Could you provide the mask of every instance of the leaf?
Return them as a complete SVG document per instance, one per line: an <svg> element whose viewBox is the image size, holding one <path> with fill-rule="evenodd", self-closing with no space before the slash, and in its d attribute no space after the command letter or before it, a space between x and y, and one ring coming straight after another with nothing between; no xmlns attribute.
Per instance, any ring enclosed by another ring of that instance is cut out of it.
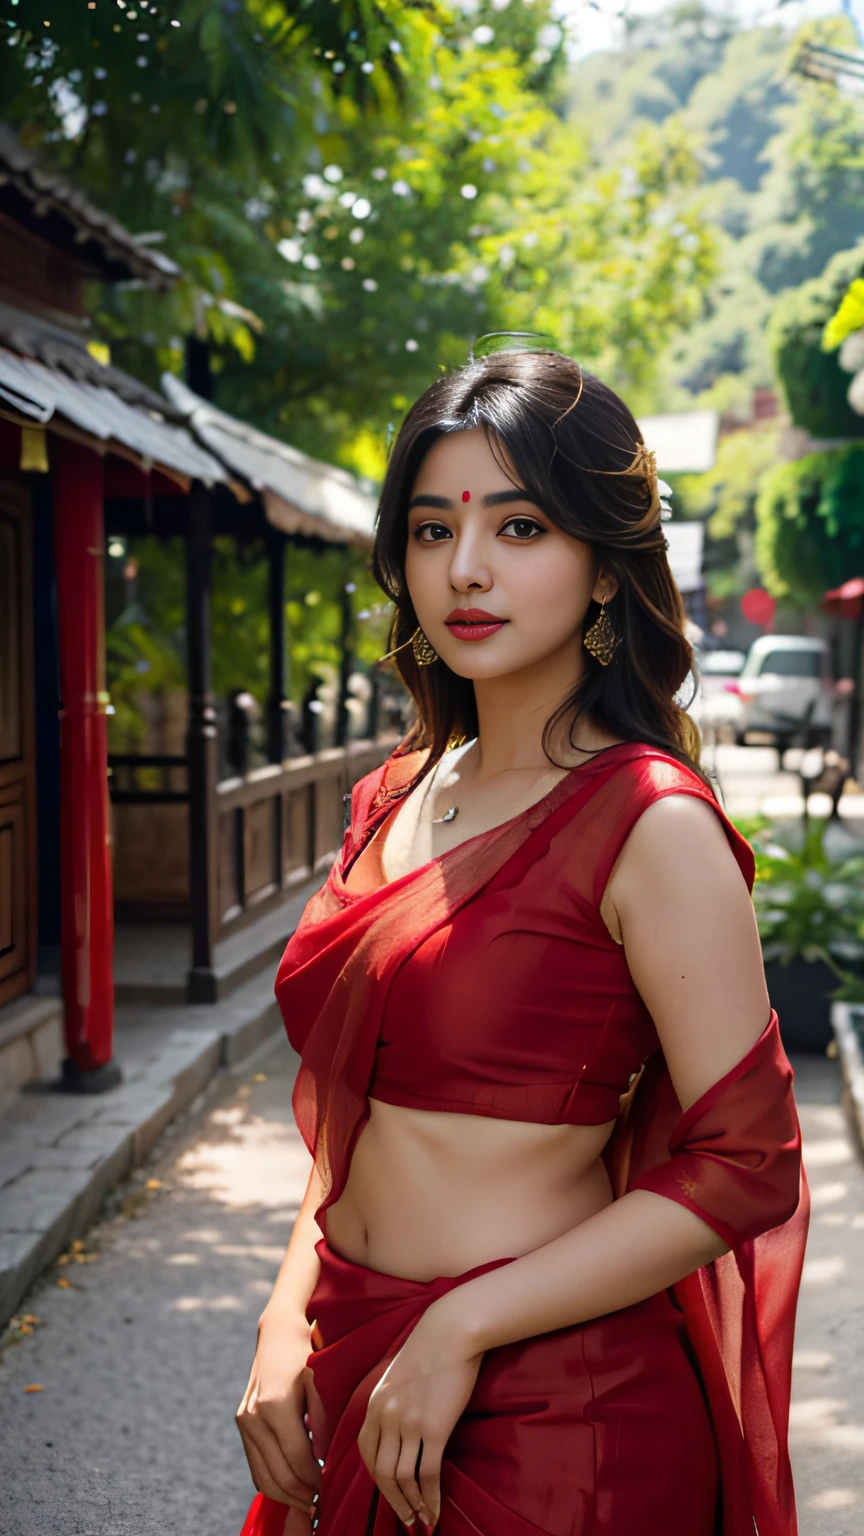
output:
<svg viewBox="0 0 864 1536"><path fill-rule="evenodd" d="M56 1282L57 1286L64 1289L72 1288L72 1284L67 1278L60 1276Z"/></svg>
<svg viewBox="0 0 864 1536"><path fill-rule="evenodd" d="M163 1187L162 1181L156 1178L149 1178L144 1185L147 1190L157 1190Z"/></svg>
<svg viewBox="0 0 864 1536"><path fill-rule="evenodd" d="M23 1392L27 1394L42 1392L44 1389L43 1385L38 1383L31 1383L23 1387Z"/></svg>

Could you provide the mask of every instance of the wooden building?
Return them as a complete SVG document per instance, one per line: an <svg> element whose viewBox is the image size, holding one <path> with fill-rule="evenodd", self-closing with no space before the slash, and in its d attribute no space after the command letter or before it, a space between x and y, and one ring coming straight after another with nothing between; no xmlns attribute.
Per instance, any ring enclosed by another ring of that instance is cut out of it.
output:
<svg viewBox="0 0 864 1536"><path fill-rule="evenodd" d="M284 563L292 540L370 545L374 502L350 476L253 431L174 384L169 399L109 364L91 338L85 303L88 284L136 281L164 291L178 275L175 266L38 164L0 124L0 1092L50 1069L49 1004L59 955L63 1038L63 1084L71 1091L99 1091L120 1079L113 1057L114 923L112 839L129 813L153 817L149 841L157 857L160 816L168 806L184 876L169 894L154 888L122 914L138 924L169 913L191 944L185 989L190 1001L214 1001L219 993L216 959L219 942L273 912L331 859L341 837L343 793L382 756L383 746L367 741L288 760L284 747ZM105 683L104 558L106 535L169 532L186 540L186 623L188 714L185 750L167 760L127 756L108 762L106 718L111 706ZM210 663L209 597L212 534L260 535L269 548L271 684L268 765L221 781ZM115 871L128 897L128 870ZM119 836L114 860L130 843Z"/></svg>

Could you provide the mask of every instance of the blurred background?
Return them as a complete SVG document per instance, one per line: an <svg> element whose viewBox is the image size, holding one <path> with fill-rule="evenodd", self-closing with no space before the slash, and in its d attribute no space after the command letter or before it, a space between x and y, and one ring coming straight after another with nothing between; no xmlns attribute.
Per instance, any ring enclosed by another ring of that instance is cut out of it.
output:
<svg viewBox="0 0 864 1536"><path fill-rule="evenodd" d="M864 4L859 0L681 0L0 0L0 742L0 1365L10 1532L53 1530L73 1489L85 1531L237 1532L249 1488L230 1424L257 1315L304 1182L288 1105L293 1068L271 992L281 948L341 841L345 795L392 747L407 724L405 696L392 669L381 666L390 613L368 570L375 508L391 442L409 405L437 376L494 347L544 345L570 353L626 397L673 493L668 556L685 600L695 665L680 698L702 728L704 768L758 853L756 904L771 992L794 1063L821 1212L811 1241L793 1422L806 1532L859 1533L864 1505L864 1325L859 1294L864 1204L864 284ZM151 1345L129 1353L127 1314ZM104 1406L122 1378L121 1412Z"/></svg>

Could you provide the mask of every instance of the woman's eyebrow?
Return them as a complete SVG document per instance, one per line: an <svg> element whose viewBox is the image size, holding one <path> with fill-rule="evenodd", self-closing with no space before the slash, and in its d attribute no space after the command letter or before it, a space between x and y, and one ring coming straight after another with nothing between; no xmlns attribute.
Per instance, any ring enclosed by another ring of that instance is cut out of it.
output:
<svg viewBox="0 0 864 1536"><path fill-rule="evenodd" d="M539 506L525 489L515 488L511 490L490 493L482 498L482 503L486 508L513 502L526 501ZM446 510L452 509L454 504L449 498L429 493L421 493L413 498L409 505L409 511L416 506L423 506Z"/></svg>

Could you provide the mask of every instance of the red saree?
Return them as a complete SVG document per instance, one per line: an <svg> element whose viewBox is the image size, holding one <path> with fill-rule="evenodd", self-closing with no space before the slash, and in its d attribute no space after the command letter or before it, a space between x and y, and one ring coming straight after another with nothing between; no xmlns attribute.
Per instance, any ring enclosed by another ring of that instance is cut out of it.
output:
<svg viewBox="0 0 864 1536"><path fill-rule="evenodd" d="M641 1187L684 1204L719 1232L732 1251L665 1293L588 1323L487 1353L470 1403L449 1442L442 1475L442 1536L659 1536L797 1536L787 1441L794 1316L809 1212L790 1071L773 1012L767 1027L747 1056L682 1116L659 1047L621 1098L618 1122L604 1155L616 1195ZM556 848L555 835L577 833L586 861L593 837L596 869L622 841L643 805L665 793L691 793L711 801L732 842L737 836L696 774L650 748L630 743L571 773L530 810L374 892L346 900L338 866L308 905L280 965L276 988L291 1043L302 1057L293 1100L297 1124L330 1185L318 1221L344 1189L354 1147L369 1114L368 1096L387 998L400 966L497 880ZM260 1495L254 1500L241 1536L379 1536L393 1536L402 1525L375 1489L355 1447L369 1394L426 1307L445 1290L495 1265L420 1285L343 1260L321 1241L322 1275L307 1309L316 1348L309 1358L317 1387L309 1415L313 1444L325 1467L316 1521ZM356 787L343 861L372 833L419 766L414 756L394 759ZM737 840L736 855L751 886L753 865ZM714 1519L714 1445L720 1493ZM706 1402L711 1433L700 1426ZM525 1436L540 1423L542 1437Z"/></svg>

